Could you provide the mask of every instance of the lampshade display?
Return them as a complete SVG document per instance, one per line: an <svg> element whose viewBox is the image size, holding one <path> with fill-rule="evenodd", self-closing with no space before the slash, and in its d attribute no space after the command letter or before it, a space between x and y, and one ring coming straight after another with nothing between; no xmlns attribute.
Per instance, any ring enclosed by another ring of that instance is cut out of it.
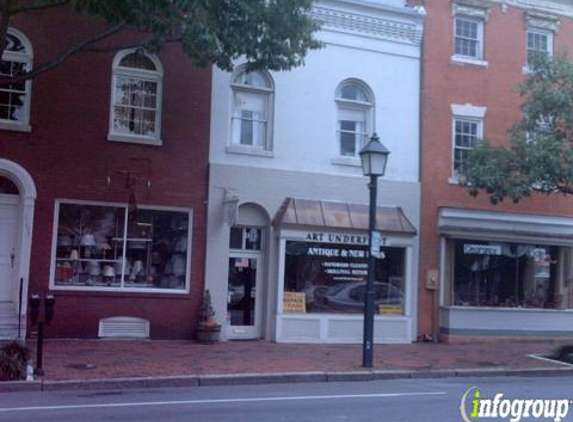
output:
<svg viewBox="0 0 573 422"><path fill-rule="evenodd" d="M94 235L92 234L86 234L82 236L81 241L81 245L84 246L88 246L93 247L91 246L96 246L96 240Z"/></svg>

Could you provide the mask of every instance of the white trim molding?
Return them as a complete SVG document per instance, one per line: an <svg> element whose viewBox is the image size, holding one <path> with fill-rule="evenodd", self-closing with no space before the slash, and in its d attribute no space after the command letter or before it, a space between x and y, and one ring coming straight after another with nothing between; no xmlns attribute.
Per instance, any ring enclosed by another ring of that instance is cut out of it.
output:
<svg viewBox="0 0 573 422"><path fill-rule="evenodd" d="M464 117L468 117L478 119L483 119L485 116L488 107L477 106L467 103L463 105L457 104L452 104L450 105L453 116Z"/></svg>
<svg viewBox="0 0 573 422"><path fill-rule="evenodd" d="M460 15L467 16L484 20L486 22L488 21L491 13L490 7L488 7L488 4L481 1L464 0L462 1L457 1L452 3L452 17L458 16Z"/></svg>
<svg viewBox="0 0 573 422"><path fill-rule="evenodd" d="M423 30L421 24L417 24L375 16L372 14L361 14L333 8L321 6L315 6L310 13L313 18L321 24L323 28L341 30L345 32L364 34L377 38L386 39L391 39L410 43L418 46L421 45ZM421 9L418 13L422 18L424 13ZM404 8L404 13L409 9Z"/></svg>
<svg viewBox="0 0 573 422"><path fill-rule="evenodd" d="M529 12L525 12L525 24L527 29L540 29L550 31L556 34L559 31L561 23L559 19L554 16Z"/></svg>

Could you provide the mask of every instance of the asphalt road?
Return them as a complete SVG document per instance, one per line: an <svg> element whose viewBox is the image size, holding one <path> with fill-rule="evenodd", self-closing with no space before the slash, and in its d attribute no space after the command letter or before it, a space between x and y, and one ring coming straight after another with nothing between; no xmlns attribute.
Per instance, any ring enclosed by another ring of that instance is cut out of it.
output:
<svg viewBox="0 0 573 422"><path fill-rule="evenodd" d="M310 422L341 421L438 422L461 421L460 404L463 395L471 386L480 388L482 398L493 398L497 392L508 398L537 399L573 399L573 377L560 377L528 378L507 377L462 379L458 378L395 380L363 382L263 385L103 391L78 391L7 393L0 394L0 422L68 422L123 421L152 422L184 421L215 422L238 421L267 422ZM573 421L573 404L563 421ZM480 419L486 421L510 420L510 417ZM521 420L554 420L544 419L522 418Z"/></svg>

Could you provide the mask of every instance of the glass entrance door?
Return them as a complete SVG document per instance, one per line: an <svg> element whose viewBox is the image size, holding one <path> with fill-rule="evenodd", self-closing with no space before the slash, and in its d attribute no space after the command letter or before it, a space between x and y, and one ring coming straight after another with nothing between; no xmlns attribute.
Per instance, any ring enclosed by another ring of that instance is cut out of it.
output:
<svg viewBox="0 0 573 422"><path fill-rule="evenodd" d="M261 333L260 326L260 298L261 288L260 284L259 257L240 255L233 255L229 258L228 279L228 298L227 302L228 324L228 329L227 336L232 339L250 339L259 338Z"/></svg>

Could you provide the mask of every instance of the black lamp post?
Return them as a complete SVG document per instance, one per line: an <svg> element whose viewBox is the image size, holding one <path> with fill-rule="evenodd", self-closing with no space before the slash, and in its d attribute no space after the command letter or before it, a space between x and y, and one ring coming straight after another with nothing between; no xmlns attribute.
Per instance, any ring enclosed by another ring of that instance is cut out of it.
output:
<svg viewBox="0 0 573 422"><path fill-rule="evenodd" d="M372 252L372 244L376 227L377 178L384 175L388 158L390 152L381 144L377 135L373 134L369 141L360 153L364 175L370 177L369 189L370 193L369 218L369 242L368 275L365 298L364 309L363 359L362 367L369 368L373 368L373 347L375 290L374 292L375 270L375 261L376 257Z"/></svg>

